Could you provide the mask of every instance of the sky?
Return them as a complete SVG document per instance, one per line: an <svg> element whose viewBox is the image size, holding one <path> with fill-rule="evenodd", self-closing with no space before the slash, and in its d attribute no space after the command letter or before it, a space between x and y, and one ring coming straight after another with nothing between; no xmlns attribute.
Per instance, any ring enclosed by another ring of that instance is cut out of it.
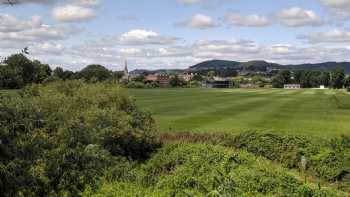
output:
<svg viewBox="0 0 350 197"><path fill-rule="evenodd" d="M239 61L262 60L284 64L314 63L330 61L350 61L350 0L190 0L9 0L16 4L8 4L8 0L0 0L0 58L3 59L11 54L20 52L24 47L29 47L29 58L39 60L44 63L50 64L53 68L59 66L65 69L76 71L90 64L100 64L112 70L123 70L123 62L127 59L130 70L137 69L166 69L185 68L206 60L219 59Z"/></svg>

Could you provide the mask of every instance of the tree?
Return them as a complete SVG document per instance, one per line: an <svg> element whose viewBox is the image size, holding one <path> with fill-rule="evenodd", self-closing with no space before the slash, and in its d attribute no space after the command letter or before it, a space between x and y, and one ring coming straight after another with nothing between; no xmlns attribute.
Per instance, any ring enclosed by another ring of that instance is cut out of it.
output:
<svg viewBox="0 0 350 197"><path fill-rule="evenodd" d="M56 67L53 72L53 76L58 77L56 78L64 79L64 70L60 67Z"/></svg>
<svg viewBox="0 0 350 197"><path fill-rule="evenodd" d="M345 88L346 87L350 87L350 76L349 76L345 78L344 83Z"/></svg>
<svg viewBox="0 0 350 197"><path fill-rule="evenodd" d="M200 82L203 81L203 77L199 74L195 74L192 79L192 81L196 81Z"/></svg>
<svg viewBox="0 0 350 197"><path fill-rule="evenodd" d="M332 87L336 89L340 89L344 87L344 85L345 73L343 69L336 69L331 72L331 81Z"/></svg>
<svg viewBox="0 0 350 197"><path fill-rule="evenodd" d="M174 76L170 78L169 83L171 87L181 87L185 85L186 83L185 81L178 77L178 75L174 75Z"/></svg>
<svg viewBox="0 0 350 197"><path fill-rule="evenodd" d="M11 69L15 70L16 73L22 77L24 84L31 83L33 80L34 70L34 66L31 60L28 59L25 55L21 54L15 54L10 56L5 60L5 64L7 64Z"/></svg>
<svg viewBox="0 0 350 197"><path fill-rule="evenodd" d="M100 65L95 65L95 64L93 65L89 65L83 69L78 73L79 78L82 78L90 82L97 81L99 82L104 81L112 77L112 72L106 68Z"/></svg>
<svg viewBox="0 0 350 197"><path fill-rule="evenodd" d="M137 76L132 79L132 81L138 82L142 82L142 84L145 80L146 79L144 75L142 74L141 74Z"/></svg>
<svg viewBox="0 0 350 197"><path fill-rule="evenodd" d="M328 72L322 72L320 79L321 85L325 85L327 88L330 84L330 73Z"/></svg>
<svg viewBox="0 0 350 197"><path fill-rule="evenodd" d="M216 72L212 70L207 73L207 74L209 78L212 78L216 76Z"/></svg>
<svg viewBox="0 0 350 197"><path fill-rule="evenodd" d="M34 68L33 75L33 82L36 83L41 83L47 78L51 76L52 71L49 65L45 64L41 64L41 62L36 60L34 60L33 63Z"/></svg>
<svg viewBox="0 0 350 197"><path fill-rule="evenodd" d="M273 87L277 88L281 88L285 85L283 84L288 84L292 82L291 77L291 72L288 70L282 70L280 71L279 71L277 75L273 78L272 83Z"/></svg>

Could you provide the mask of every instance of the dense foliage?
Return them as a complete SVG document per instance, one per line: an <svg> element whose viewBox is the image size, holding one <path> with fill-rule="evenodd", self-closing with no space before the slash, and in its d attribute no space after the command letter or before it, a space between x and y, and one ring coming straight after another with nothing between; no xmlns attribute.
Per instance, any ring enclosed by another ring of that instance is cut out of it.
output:
<svg viewBox="0 0 350 197"><path fill-rule="evenodd" d="M30 86L10 97L1 97L0 102L0 191L2 196L77 196L88 184L90 188L95 188L99 177L107 173L110 168L126 160L135 161L141 161L147 159L149 155L158 145L153 138L154 122L148 113L141 112L137 110L132 99L126 95L123 90L113 85L101 84L87 85L77 81L51 83L47 86L39 85Z"/></svg>
<svg viewBox="0 0 350 197"><path fill-rule="evenodd" d="M301 159L304 155L307 161L307 171L323 180L331 182L338 182L340 188L349 190L350 186L350 136L344 136L327 141L315 141L302 136L296 136L266 133L247 132L249 133L243 133L234 138L232 145L237 148L244 149L259 156L263 156L271 160L280 162L285 166L289 168L300 168L301 163Z"/></svg>
<svg viewBox="0 0 350 197"><path fill-rule="evenodd" d="M48 64L43 64L36 60L33 61L28 59L25 55L21 54L16 54L11 56L10 56L4 60L5 65L0 65L0 89L12 89L21 88L28 84L35 83L41 83L47 78L51 75L51 70Z"/></svg>
<svg viewBox="0 0 350 197"><path fill-rule="evenodd" d="M300 84L304 88L317 88L323 85L326 87L331 87L336 89L340 89L349 85L350 85L349 78L346 78L344 70L339 69L335 69L330 72L326 72L306 70L295 70L297 71L283 70L279 71L276 76L273 77L272 82L273 87L278 88L282 88L284 84L288 84L293 83Z"/></svg>
<svg viewBox="0 0 350 197"><path fill-rule="evenodd" d="M216 146L199 144L174 144L165 146L143 165L134 167L130 164L126 164L122 166L116 166L115 170L101 183L101 187L95 192L88 189L84 192L84 196L128 196L132 197L137 196L185 196L288 196L292 197L309 196L343 196L334 191L326 188L319 188L314 185L305 184L301 181L291 174L287 173L281 168L275 166L264 159L255 157L243 151L238 151L220 146Z"/></svg>

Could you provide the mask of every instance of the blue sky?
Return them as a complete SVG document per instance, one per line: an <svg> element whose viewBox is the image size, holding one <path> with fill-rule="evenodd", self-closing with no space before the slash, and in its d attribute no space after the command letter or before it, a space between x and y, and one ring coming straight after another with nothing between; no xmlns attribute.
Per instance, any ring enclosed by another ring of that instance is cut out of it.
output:
<svg viewBox="0 0 350 197"><path fill-rule="evenodd" d="M199 62L212 59L223 59L240 61L257 60L264 60L286 64L309 63L328 61L350 61L350 31L349 27L350 11L350 0L207 0L50 0L15 0L18 4L11 6L4 3L8 0L0 0L0 55L3 59L8 55L19 51L27 45L31 51L30 58L38 59L55 67L60 66L66 69L78 70L89 64L98 63L114 70L122 69L122 62L127 59L132 70L133 69L185 68Z"/></svg>

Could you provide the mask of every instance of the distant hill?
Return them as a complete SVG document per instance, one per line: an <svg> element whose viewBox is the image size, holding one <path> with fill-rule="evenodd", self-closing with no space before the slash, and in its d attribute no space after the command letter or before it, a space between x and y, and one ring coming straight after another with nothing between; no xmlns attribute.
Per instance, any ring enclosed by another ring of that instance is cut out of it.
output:
<svg viewBox="0 0 350 197"><path fill-rule="evenodd" d="M270 69L280 69L303 70L312 70L329 71L333 69L338 68L344 69L348 73L350 73L350 62L330 62L311 64L286 65L277 64L264 61L254 61L242 62L222 60L211 60L209 61L205 61L190 67L189 70L196 71L214 69L212 70L228 69L232 69L252 71L264 71Z"/></svg>
<svg viewBox="0 0 350 197"><path fill-rule="evenodd" d="M188 69L170 69L148 70L135 70L131 71L131 74L142 74L165 73L180 73L186 71L194 71L219 70L226 72L227 70L246 71L265 71L277 69L302 70L309 70L330 71L337 68L344 69L346 73L350 74L350 62L329 62L310 64L283 65L269 62L261 60L250 61L246 62L242 62L223 60L211 60L209 61L205 61L189 67Z"/></svg>
<svg viewBox="0 0 350 197"><path fill-rule="evenodd" d="M326 62L324 63L308 64L290 65L285 65L286 68L294 70L302 70L300 69L308 70L312 70L329 71L337 68L344 69L346 73L350 73L350 62Z"/></svg>

